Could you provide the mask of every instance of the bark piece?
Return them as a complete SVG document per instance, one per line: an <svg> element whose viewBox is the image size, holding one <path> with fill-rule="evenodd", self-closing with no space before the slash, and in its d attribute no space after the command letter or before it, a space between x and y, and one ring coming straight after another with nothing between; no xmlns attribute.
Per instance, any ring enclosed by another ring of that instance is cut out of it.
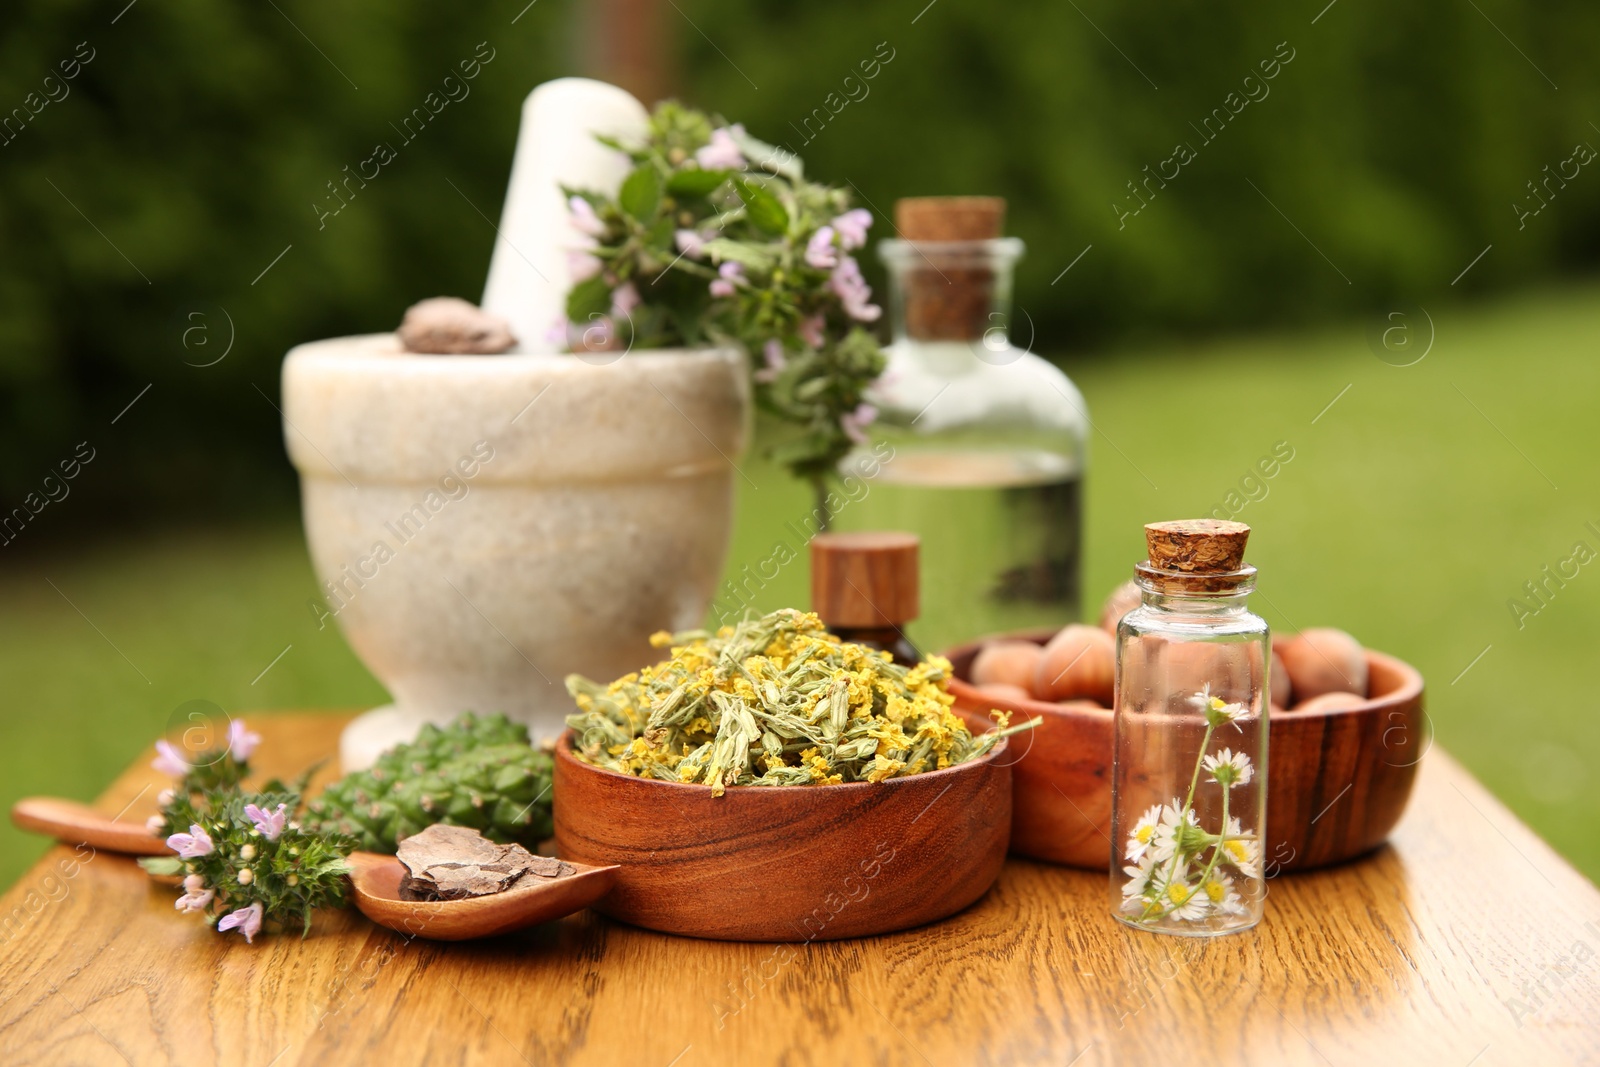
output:
<svg viewBox="0 0 1600 1067"><path fill-rule="evenodd" d="M402 841L396 854L409 873L401 879L400 891L401 899L425 901L454 900L494 894L507 890L525 876L556 878L574 873L575 867L557 859L535 855L518 844L499 845L485 838L477 831L469 828L436 824Z"/></svg>

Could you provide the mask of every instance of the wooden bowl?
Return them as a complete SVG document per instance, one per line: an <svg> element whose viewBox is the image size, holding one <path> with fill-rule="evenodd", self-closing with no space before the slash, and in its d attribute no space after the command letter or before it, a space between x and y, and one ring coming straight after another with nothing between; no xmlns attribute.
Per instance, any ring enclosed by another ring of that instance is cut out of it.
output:
<svg viewBox="0 0 1600 1067"><path fill-rule="evenodd" d="M1267 831L1262 857L1268 873L1307 870L1351 859L1381 845L1398 821L1410 796L1418 763L1429 742L1421 673L1398 659L1367 650L1370 697L1358 706L1326 712L1282 712L1273 714L1269 725ZM950 688L957 698L957 709L975 730L988 725L990 709L1013 711L1015 721L1040 715L1045 720L1034 731L1011 738L1014 785L1012 851L1028 857L1085 869L1108 870L1111 856L1111 780L1113 712L1037 701L989 698L966 680L981 640L945 652L955 668ZM1006 635L1046 643L1052 631Z"/></svg>
<svg viewBox="0 0 1600 1067"><path fill-rule="evenodd" d="M616 919L658 931L710 939L785 942L837 939L885 933L943 919L982 897L998 876L1008 847L1013 800L1006 741L984 757L955 767L872 783L793 787L730 787L718 798L708 786L643 779L590 766L574 757L570 730L557 744L554 768L555 837L561 858L590 865L620 865L613 890L592 907Z"/></svg>

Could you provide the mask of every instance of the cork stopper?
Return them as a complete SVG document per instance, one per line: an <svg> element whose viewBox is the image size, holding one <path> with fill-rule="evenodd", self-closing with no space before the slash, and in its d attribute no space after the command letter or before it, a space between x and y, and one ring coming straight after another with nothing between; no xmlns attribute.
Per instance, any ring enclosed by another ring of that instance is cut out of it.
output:
<svg viewBox="0 0 1600 1067"><path fill-rule="evenodd" d="M1250 528L1243 523L1211 519L1167 521L1147 524L1145 528L1150 564L1155 568L1192 574L1226 574L1241 570Z"/></svg>
<svg viewBox="0 0 1600 1067"><path fill-rule="evenodd" d="M827 626L837 629L898 627L919 616L919 538L914 534L889 531L817 534L811 541L811 606Z"/></svg>
<svg viewBox="0 0 1600 1067"><path fill-rule="evenodd" d="M939 242L989 240L1002 236L1006 202L1003 198L982 196L906 197L895 203L895 222L898 233L904 240Z"/></svg>
<svg viewBox="0 0 1600 1067"><path fill-rule="evenodd" d="M901 310L906 335L917 341L975 341L981 339L992 324L989 316L994 307L996 279L994 270L973 252L1002 234L1006 203L1003 198L976 196L906 198L895 202L896 230L905 241L942 245L922 251L909 269L897 280L903 291Z"/></svg>

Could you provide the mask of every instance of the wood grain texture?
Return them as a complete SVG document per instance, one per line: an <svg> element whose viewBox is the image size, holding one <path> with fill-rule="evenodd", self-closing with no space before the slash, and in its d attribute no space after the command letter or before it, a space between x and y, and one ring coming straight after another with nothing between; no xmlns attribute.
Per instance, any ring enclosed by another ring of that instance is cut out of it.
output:
<svg viewBox="0 0 1600 1067"><path fill-rule="evenodd" d="M1009 842L1012 790L1006 742L980 759L947 769L887 780L818 787L731 787L719 798L706 786L632 777L587 765L572 755L570 731L556 745L553 798L558 852L565 859L592 865L619 864L615 888L593 907L617 919L658 931L725 940L793 942L849 938L918 926L950 916L984 895L1001 871Z"/></svg>
<svg viewBox="0 0 1600 1067"><path fill-rule="evenodd" d="M1417 765L1431 738L1423 704L1423 680L1417 670L1392 657L1367 650L1371 697L1354 707L1320 711L1273 712L1269 728L1267 830L1263 855L1270 868L1285 872L1309 870L1361 856L1381 844L1398 823L1413 789ZM1110 710L999 698L964 681L980 643L976 642L948 651L956 677L950 682L959 710L973 730L988 728L990 709L1011 710L1017 718L1042 717L1040 727L1013 740L1014 808L1011 851L1023 856L1090 870L1109 869L1113 714ZM1014 636L1042 642L1051 635L1045 631Z"/></svg>
<svg viewBox="0 0 1600 1067"><path fill-rule="evenodd" d="M349 912L319 915L311 937L272 937L251 946L172 912L173 891L151 886L129 858L54 848L0 900L0 1047L9 1065L113 1064L249 1067L364 1064L788 1065L1049 1063L1079 1067L1151 1063L1481 1067L1600 1063L1600 894L1437 748L1424 758L1412 805L1388 846L1359 862L1272 880L1264 923L1253 932L1206 943L1130 932L1107 915L1107 876L1012 859L990 894L942 924L871 939L784 945L701 941L658 935L586 913L501 939L450 945L408 940ZM266 738L256 760L267 773L292 773L335 746L338 721L288 716L250 721ZM143 758L101 798L100 810L113 814L156 779Z"/></svg>

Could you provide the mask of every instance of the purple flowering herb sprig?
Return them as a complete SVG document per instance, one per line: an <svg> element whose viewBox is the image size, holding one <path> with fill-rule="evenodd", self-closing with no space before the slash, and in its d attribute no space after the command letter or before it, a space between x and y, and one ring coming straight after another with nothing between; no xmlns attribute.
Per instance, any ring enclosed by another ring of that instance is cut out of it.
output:
<svg viewBox="0 0 1600 1067"><path fill-rule="evenodd" d="M301 803L301 794L274 781L265 792L210 793L199 803L184 795L175 795L162 811L172 825L185 827L168 836L167 843L177 855L139 861L150 873L181 876L183 892L174 905L180 912L200 914L221 932L236 930L251 942L267 923L287 928L296 923L308 934L315 909L346 906L348 866L345 859L356 846L354 838L335 832L307 831L294 817Z"/></svg>
<svg viewBox="0 0 1600 1067"><path fill-rule="evenodd" d="M176 855L139 860L151 874L182 877L183 892L174 905L180 912L201 914L221 932L238 930L250 943L267 922L285 927L298 920L304 935L309 929L314 909L345 905L347 857L357 846L355 839L338 832L305 830L295 817L315 767L310 768L289 785L273 778L255 792L245 792L242 784L251 771L249 761L261 739L239 719L233 719L222 745L190 758L167 740L157 741L154 768L174 777L174 784L159 793L160 812L149 819L148 830L163 838Z"/></svg>
<svg viewBox="0 0 1600 1067"><path fill-rule="evenodd" d="M230 719L227 732L219 744L190 756L170 741L163 739L155 742L156 756L151 765L155 769L171 776L178 781L160 794L159 802L164 810L170 797L181 794L192 798L237 791L241 783L250 773L250 759L262 738L248 728L243 719ZM182 828L169 824L164 815L151 816L148 827L153 834L164 836Z"/></svg>
<svg viewBox="0 0 1600 1067"><path fill-rule="evenodd" d="M868 326L882 318L854 254L865 245L872 213L851 205L848 191L808 181L798 156L750 136L742 126L666 101L656 107L642 145L600 140L627 154L634 165L615 197L581 189L566 189L573 232L569 257L574 283L559 331L573 350L651 348L718 343L739 343L753 356L756 397L762 408L790 424L794 431L772 449L774 457L811 484L827 517L827 483L850 452L865 442L876 411L864 400L867 389L882 372L886 361Z"/></svg>

